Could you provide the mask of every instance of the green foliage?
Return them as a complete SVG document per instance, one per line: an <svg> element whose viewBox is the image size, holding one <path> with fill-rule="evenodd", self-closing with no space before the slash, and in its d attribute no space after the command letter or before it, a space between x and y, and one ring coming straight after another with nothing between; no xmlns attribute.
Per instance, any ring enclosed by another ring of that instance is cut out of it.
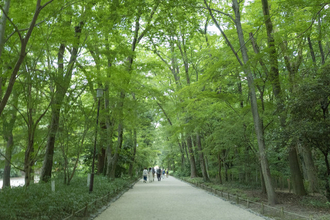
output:
<svg viewBox="0 0 330 220"><path fill-rule="evenodd" d="M319 199L312 199L308 197L303 197L301 201L299 202L303 205L306 206L310 206L318 208L322 208L329 209L330 207L330 203L328 202L322 201Z"/></svg>
<svg viewBox="0 0 330 220"><path fill-rule="evenodd" d="M10 173L10 177L20 177L21 175L20 171L19 171L15 169L11 168ZM0 178L3 178L3 175L4 169L0 169Z"/></svg>
<svg viewBox="0 0 330 220"><path fill-rule="evenodd" d="M90 203L99 198L109 193L114 194L115 189L126 186L130 183L130 179L118 179L110 182L107 178L100 176L95 176L93 192L89 194L89 189L86 185L86 177L77 177L72 181L70 185L64 185L61 179L56 179L55 192L51 192L51 183L45 183L33 184L26 188L25 187L7 188L3 189L0 193L0 219L35 219L41 216L48 219L62 219L71 214L72 212L80 209L86 205L86 203Z"/></svg>
<svg viewBox="0 0 330 220"><path fill-rule="evenodd" d="M60 112L55 144L53 174L61 182L76 170L72 186L82 179L76 176L90 172L93 155L95 133L97 129L97 160L101 159L102 153L119 154L115 177L127 177L129 167L133 166L133 174L145 167L158 165L169 169L176 175L182 177L190 176L189 151L185 146L186 138L191 136L198 177L202 175L199 155L203 152L210 178L219 178L219 166L225 183L231 178L238 187L260 187L260 181L250 181L260 178L259 152L250 103L251 98L246 76L235 55L222 36L214 32L215 25L201 0L188 0L184 2L151 0L145 1L98 1L90 0L74 2L61 0L53 2L42 10L28 45L28 52L16 81L13 94L0 118L2 124L0 152L5 153L9 132L13 133L14 143L11 162L19 168L23 168L28 145L32 147L31 160L34 169L39 170L43 164L45 149L51 130L52 111L58 107ZM240 1L241 16L249 58L247 65L252 70L266 147L266 152L272 177L287 179L291 175L288 166L288 150L291 145L306 146L313 150L313 157L322 191L329 182L327 159L330 152L329 89L329 29L328 2L321 0L272 0L270 11L274 29L273 33L278 56L279 80L282 92L282 109L278 108L278 99L274 96L270 71L273 67L270 61L266 27L260 0L254 1ZM24 37L35 9L29 0L13 1L9 14L10 20L6 25L4 48L0 64L2 82L0 98L7 87L7 82L20 50L19 36L14 28ZM210 1L214 16L230 41L237 56L241 57L236 27L233 22L234 14L230 1ZM42 185L38 194L35 184L28 189L13 189L13 197L32 197L46 192L49 185ZM97 99L95 92L96 87L105 88L104 95L100 100L101 106L98 127L95 127ZM42 204L24 209L23 202L9 212L9 216L15 216L21 206L27 213L44 212ZM83 24L76 62L71 65L70 61L74 46L78 46L76 28ZM53 198L56 205L47 205L48 209L57 210L59 201L51 196L44 204L49 204ZM260 52L255 53L249 33L253 33ZM64 46L63 70L59 59L60 45ZM69 207L76 207L81 204L69 199L64 202ZM196 137L197 133L201 139L202 151L197 148ZM64 87L68 87L62 99L56 99ZM69 193L70 186L65 186L63 196ZM300 161L304 161L303 155L298 152ZM119 140L121 128L123 132L123 138ZM11 123L16 113L17 117L15 123ZM285 126L280 122L285 117Z"/></svg>

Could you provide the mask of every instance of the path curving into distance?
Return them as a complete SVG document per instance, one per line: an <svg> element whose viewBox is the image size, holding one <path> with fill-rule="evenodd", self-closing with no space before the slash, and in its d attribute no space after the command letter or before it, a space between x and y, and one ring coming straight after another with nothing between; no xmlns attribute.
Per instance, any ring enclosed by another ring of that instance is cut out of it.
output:
<svg viewBox="0 0 330 220"><path fill-rule="evenodd" d="M121 196L116 202L112 203L105 211L95 218L95 220L259 220L266 219L239 207L217 197L204 190L192 186L173 177L170 177L158 182L157 180L151 183L145 183L141 180L131 189Z"/></svg>

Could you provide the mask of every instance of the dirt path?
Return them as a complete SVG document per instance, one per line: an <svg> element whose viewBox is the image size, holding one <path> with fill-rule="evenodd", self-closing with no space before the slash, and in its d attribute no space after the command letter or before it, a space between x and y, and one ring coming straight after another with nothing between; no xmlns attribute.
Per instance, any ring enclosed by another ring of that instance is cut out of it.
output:
<svg viewBox="0 0 330 220"><path fill-rule="evenodd" d="M266 219L255 214L231 204L201 189L192 186L186 183L180 181L172 177L169 177L159 182L145 183L141 180L132 189L127 192L96 218L96 220L147 220L145 219L160 220L211 220L215 219L220 220L259 220Z"/></svg>

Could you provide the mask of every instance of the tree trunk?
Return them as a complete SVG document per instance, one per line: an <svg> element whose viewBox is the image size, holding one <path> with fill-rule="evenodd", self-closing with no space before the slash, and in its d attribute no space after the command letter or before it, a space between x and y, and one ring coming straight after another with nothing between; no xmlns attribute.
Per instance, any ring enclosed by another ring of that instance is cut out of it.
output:
<svg viewBox="0 0 330 220"><path fill-rule="evenodd" d="M228 163L224 163L225 173L225 181L228 182L229 181L228 172Z"/></svg>
<svg viewBox="0 0 330 220"><path fill-rule="evenodd" d="M321 62L323 66L325 63L325 55L324 53L321 39L323 38L322 34L321 21L321 17L319 13L318 16L318 26L319 38L318 42L321 58Z"/></svg>
<svg viewBox="0 0 330 220"><path fill-rule="evenodd" d="M97 172L98 174L102 174L103 172L105 160L105 150L102 146L98 153L98 167Z"/></svg>
<svg viewBox="0 0 330 220"><path fill-rule="evenodd" d="M76 41L73 46L69 62L67 68L66 74L64 76L63 75L64 71L64 57L65 45L63 44L60 45L58 56L58 63L59 76L63 76L62 80L56 82L55 80L56 86L56 90L54 98L52 101L52 116L49 130L49 134L47 142L45 155L41 171L40 180L46 182L50 179L52 171L54 150L55 146L56 137L57 131L59 127L60 115L60 111L65 94L70 85L74 65L77 58L80 36L83 25L83 21L77 26L75 27L75 31Z"/></svg>
<svg viewBox="0 0 330 220"><path fill-rule="evenodd" d="M107 125L107 137L108 135L107 142L107 165L106 174L110 179L110 173L112 169L113 151L112 153L113 148L113 144L112 139L114 131L112 125Z"/></svg>
<svg viewBox="0 0 330 220"><path fill-rule="evenodd" d="M241 48L242 57L245 64L243 67L244 72L247 74L248 84L250 92L251 100L251 109L254 121L255 130L257 137L259 149L259 155L263 174L267 191L268 201L269 204L273 205L277 203L277 198L272 183L269 166L267 157L263 131L261 122L258 110L254 81L249 65L247 64L249 60L245 43L243 32L241 25L239 6L237 0L233 0L233 8L236 16L235 21L238 36Z"/></svg>
<svg viewBox="0 0 330 220"><path fill-rule="evenodd" d="M193 178L197 177L196 167L195 163L195 159L192 145L192 141L190 135L187 135L187 145L189 152L190 160L191 176L189 177Z"/></svg>
<svg viewBox="0 0 330 220"><path fill-rule="evenodd" d="M43 163L43 165L40 176L40 180L47 182L51 177L53 161L54 150L55 142L56 135L59 124L60 110L55 107L52 112L52 116L50 125L50 129L46 148L45 157Z"/></svg>
<svg viewBox="0 0 330 220"><path fill-rule="evenodd" d="M13 130L16 121L17 115L17 110L14 108L12 108L9 113L8 116L12 116L8 123L5 117L3 117L3 128L4 134L3 132L3 137L7 142L7 144L5 154L5 163L3 179L3 187L10 187L10 180L11 162L13 147L14 147ZM13 105L17 107L18 101L18 93L14 91L13 98Z"/></svg>
<svg viewBox="0 0 330 220"><path fill-rule="evenodd" d="M118 132L117 145L114 155L111 160L111 169L109 175L110 179L115 179L115 173L120 152L122 147L123 139L123 106L124 102L125 94L126 93L122 92L120 94L119 113L120 111L118 118L119 116L119 122L117 132Z"/></svg>
<svg viewBox="0 0 330 220"><path fill-rule="evenodd" d="M260 177L261 185L261 191L264 195L265 194L267 193L264 177L262 171L260 172L261 178Z"/></svg>
<svg viewBox="0 0 330 220"><path fill-rule="evenodd" d="M264 176L266 186L268 199L268 203L272 205L276 204L277 202L275 191L272 184L266 151L262 126L259 114L254 83L253 77L250 68L248 64L249 59L248 56L242 28L241 26L239 6L237 0L232 0L233 6L232 4L235 14L235 20L234 20L236 27L240 45L242 55L244 63L241 60L230 42L213 15L212 11L208 5L206 0L204 0L205 5L206 5L210 15L211 15L212 19L221 33L225 38L226 42L229 46L243 69L245 74L247 75L248 84L251 100L251 107L258 144L260 161L262 169Z"/></svg>
<svg viewBox="0 0 330 220"><path fill-rule="evenodd" d="M186 155L187 160L190 158L188 154L187 145L185 141L182 141L182 146Z"/></svg>
<svg viewBox="0 0 330 220"><path fill-rule="evenodd" d="M270 56L270 66L271 64L270 71L270 80L273 87L273 92L282 108L283 104L283 103L280 96L281 96L281 90L279 78L278 61L278 56L275 45L275 41L273 35L273 26L269 11L268 0L260 0L262 1L262 5L264 17L265 24L267 32L268 45L269 49L268 51ZM279 109L280 111L283 109Z"/></svg>
<svg viewBox="0 0 330 220"><path fill-rule="evenodd" d="M34 151L33 144L34 146L34 140L29 137L28 144L27 148L25 152L24 166L25 178L25 186L27 187L29 186L32 179L32 164L33 166L32 154ZM32 134L29 134L29 136L32 136Z"/></svg>
<svg viewBox="0 0 330 220"><path fill-rule="evenodd" d="M4 46L5 40L5 34L6 24L7 18L3 12L2 11L2 16L0 22L0 57L1 59L2 51ZM9 11L10 4L10 0L5 0L4 6L3 8L5 13L8 15Z"/></svg>
<svg viewBox="0 0 330 220"><path fill-rule="evenodd" d="M210 178L209 176L209 172L208 169L209 171L208 167L209 169L208 162L208 157L206 156L204 156L205 160L205 167L206 169L207 177Z"/></svg>
<svg viewBox="0 0 330 220"><path fill-rule="evenodd" d="M324 158L326 166L325 181L325 187L326 191L325 195L329 203L330 201L330 164L328 159L329 153L328 151L324 152L321 152L324 154Z"/></svg>
<svg viewBox="0 0 330 220"><path fill-rule="evenodd" d="M54 151L55 141L57 130L59 126L60 110L61 103L64 97L64 95L66 91L66 89L59 89L59 85L57 83L56 87L60 90L56 91L54 99L52 105L51 121L50 125L48 138L46 148L45 157L44 159L40 177L40 180L43 181L47 182L51 177ZM58 74L63 76L64 72L64 59L65 45L61 44L59 48L58 59Z"/></svg>
<svg viewBox="0 0 330 220"><path fill-rule="evenodd" d="M309 35L307 38L310 51L311 56L312 58L313 64L316 70L316 61L315 54L312 42L311 43L311 39Z"/></svg>
<svg viewBox="0 0 330 220"><path fill-rule="evenodd" d="M10 187L10 177L11 165L11 161L13 146L13 135L11 130L7 138L7 144L5 154L6 158L5 159L5 164L3 178L3 188L6 187Z"/></svg>
<svg viewBox="0 0 330 220"><path fill-rule="evenodd" d="M278 60L278 55L275 46L275 41L273 37L273 26L269 11L268 0L262 0L262 4L264 17L267 33L268 43L270 58L271 71L270 72L270 78L273 88L273 92L276 98L278 111L281 113L283 112L284 104L283 98L281 92L281 88L279 79ZM299 162L297 158L295 147L293 148L295 149L289 148L289 161L290 167L293 183L293 188L298 190L294 192L299 194L297 195L303 195L307 194L304 192L302 175L299 167ZM280 115L280 121L283 128L285 127L285 115ZM292 68L287 66L288 70L289 69L291 77L294 75L291 72Z"/></svg>
<svg viewBox="0 0 330 220"><path fill-rule="evenodd" d="M180 143L181 142L178 142L179 150L180 148L181 158L181 169L184 170L185 164L184 148Z"/></svg>
<svg viewBox="0 0 330 220"><path fill-rule="evenodd" d="M295 194L301 196L306 195L306 192L303 183L303 177L301 172L297 155L296 146L297 145L291 145L291 147L289 149L289 155L290 159L289 161L290 165L290 169L291 177L293 184L293 190Z"/></svg>
<svg viewBox="0 0 330 220"><path fill-rule="evenodd" d="M318 192L319 190L317 174L314 163L312 153L310 147L306 145L302 145L301 147L301 151L303 158L306 170L306 175L309 182L309 192L314 193Z"/></svg>
<svg viewBox="0 0 330 220"><path fill-rule="evenodd" d="M134 129L133 134L133 144L132 151L131 160L129 168L129 175L132 179L133 175L133 168L135 160L136 151L137 141L137 136L136 129Z"/></svg>
<svg viewBox="0 0 330 220"><path fill-rule="evenodd" d="M105 113L106 120L105 118L106 128L106 145L107 143L106 150L106 158L107 156L106 163L106 167L107 165L106 172L106 176L110 178L110 172L112 169L112 165L113 145L113 140L112 142L114 131L114 119L111 117L110 102L109 80L108 80L106 80L105 85L105 109L106 115ZM108 79L110 79L111 74L110 73L110 67L112 66L110 57L108 57L108 71L107 75ZM107 44L107 50L111 50L109 48L109 44Z"/></svg>
<svg viewBox="0 0 330 220"><path fill-rule="evenodd" d="M62 151L64 164L63 172L64 174L64 178L63 183L66 184L67 184L67 178L69 175L68 165L68 161L67 157L65 153L65 148L64 144L61 144Z"/></svg>
<svg viewBox="0 0 330 220"><path fill-rule="evenodd" d="M210 181L207 175L205 163L204 157L204 153L202 152L202 148L200 136L198 132L197 131L196 138L196 142L198 149L199 153L200 167L201 165L202 174L204 182L208 182Z"/></svg>
<svg viewBox="0 0 330 220"><path fill-rule="evenodd" d="M222 165L221 166L222 163L220 153L218 155L218 170L219 180L219 184L223 184L221 171Z"/></svg>

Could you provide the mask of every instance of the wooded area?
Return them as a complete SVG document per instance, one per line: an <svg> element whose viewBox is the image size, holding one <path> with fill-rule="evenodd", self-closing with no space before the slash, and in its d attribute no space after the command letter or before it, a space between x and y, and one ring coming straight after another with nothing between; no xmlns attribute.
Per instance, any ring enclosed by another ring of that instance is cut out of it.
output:
<svg viewBox="0 0 330 220"><path fill-rule="evenodd" d="M278 202L275 191L275 186L292 184L294 194L302 196L311 193L322 193L330 203L330 119L329 111L330 79L329 2L322 0L186 0L182 1L168 0L97 0L34 0L22 0L18 1L2 0L0 4L0 87L0 121L1 125L0 169L5 187L10 186L10 176L20 171L24 171L26 188L32 183L37 172L40 176L40 180L46 182L53 178L62 178L64 183L69 185L76 173L85 174L90 173L93 159L94 140L96 136L96 174L107 176L111 180L124 175L132 177L143 168L158 165L173 171L177 176L203 177L205 182L216 178L219 184L230 181L255 185L268 195L268 203L273 205ZM96 88L103 89L103 96L97 99ZM97 126L98 100L100 106Z"/></svg>

